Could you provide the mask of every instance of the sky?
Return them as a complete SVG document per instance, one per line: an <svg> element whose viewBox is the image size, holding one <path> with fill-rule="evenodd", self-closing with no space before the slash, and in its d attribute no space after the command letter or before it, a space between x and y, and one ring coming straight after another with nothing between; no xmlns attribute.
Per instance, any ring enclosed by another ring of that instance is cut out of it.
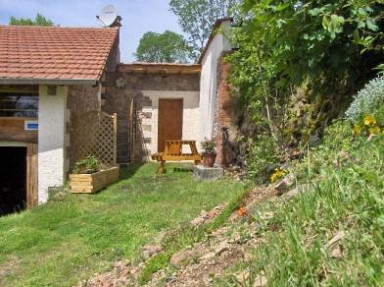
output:
<svg viewBox="0 0 384 287"><path fill-rule="evenodd" d="M177 18L169 9L169 0L57 0L0 0L0 25L7 25L11 16L18 18L35 18L36 14L39 13L62 27L101 27L100 22L96 19L96 15L99 15L102 8L109 4L113 4L117 9L119 14L123 19L120 34L120 44L121 58L123 62L131 62L135 60L133 53L135 52L141 37L146 31L162 32L169 30L182 34L182 32L177 22Z"/></svg>

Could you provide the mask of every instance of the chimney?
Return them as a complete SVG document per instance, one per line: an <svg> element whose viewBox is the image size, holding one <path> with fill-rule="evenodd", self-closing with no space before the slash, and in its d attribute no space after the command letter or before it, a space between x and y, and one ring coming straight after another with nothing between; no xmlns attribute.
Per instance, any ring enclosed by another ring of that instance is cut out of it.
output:
<svg viewBox="0 0 384 287"><path fill-rule="evenodd" d="M112 23L109 27L113 28L118 27L120 28L122 26L121 21L122 21L122 17L121 16L117 16L116 19L113 24Z"/></svg>

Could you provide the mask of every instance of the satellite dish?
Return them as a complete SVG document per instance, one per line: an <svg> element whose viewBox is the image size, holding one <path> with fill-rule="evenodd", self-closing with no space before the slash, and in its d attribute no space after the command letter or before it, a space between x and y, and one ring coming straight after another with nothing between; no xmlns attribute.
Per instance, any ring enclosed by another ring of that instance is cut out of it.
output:
<svg viewBox="0 0 384 287"><path fill-rule="evenodd" d="M101 11L99 16L96 16L99 21L106 27L109 27L115 23L118 18L117 11L117 9L112 5L106 5Z"/></svg>

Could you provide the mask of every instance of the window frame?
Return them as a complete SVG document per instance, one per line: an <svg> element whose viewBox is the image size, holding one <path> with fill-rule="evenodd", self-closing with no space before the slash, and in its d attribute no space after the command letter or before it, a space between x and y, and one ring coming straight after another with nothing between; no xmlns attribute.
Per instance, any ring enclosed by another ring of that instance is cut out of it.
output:
<svg viewBox="0 0 384 287"><path fill-rule="evenodd" d="M38 118L39 110L38 104L39 102L39 93L27 91L23 92L0 91L0 118ZM10 98L8 100L4 100L5 96ZM13 97L20 97L16 99ZM15 105L10 104L9 103L13 103ZM7 107L7 102L8 102L8 106Z"/></svg>

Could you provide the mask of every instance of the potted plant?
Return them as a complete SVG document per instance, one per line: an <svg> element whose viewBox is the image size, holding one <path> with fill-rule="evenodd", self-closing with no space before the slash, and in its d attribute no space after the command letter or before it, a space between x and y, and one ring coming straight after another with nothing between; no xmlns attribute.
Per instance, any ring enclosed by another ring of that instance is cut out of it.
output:
<svg viewBox="0 0 384 287"><path fill-rule="evenodd" d="M214 164L216 159L216 149L215 151L216 146L216 142L212 139L210 140L206 139L200 143L203 150L203 154L202 152L203 158L203 163L204 167L213 167Z"/></svg>
<svg viewBox="0 0 384 287"><path fill-rule="evenodd" d="M119 178L119 167L116 166L112 167L106 167L94 156L91 155L75 163L72 172L69 176L69 180L70 190L71 193L93 193L98 191L106 187L111 184L115 183Z"/></svg>

